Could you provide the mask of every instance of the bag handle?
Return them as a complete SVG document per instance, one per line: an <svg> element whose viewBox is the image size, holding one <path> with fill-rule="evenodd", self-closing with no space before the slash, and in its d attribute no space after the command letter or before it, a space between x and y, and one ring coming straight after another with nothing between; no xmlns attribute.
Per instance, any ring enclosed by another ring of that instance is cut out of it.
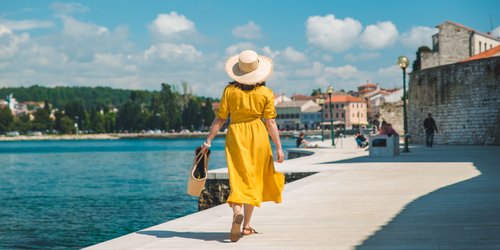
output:
<svg viewBox="0 0 500 250"><path fill-rule="evenodd" d="M205 154L205 156L206 158L207 152L204 153L203 150L199 150L201 151L196 155L197 160L195 165L198 165L201 160L203 157L199 157L203 154ZM206 165L205 169L208 169Z"/></svg>

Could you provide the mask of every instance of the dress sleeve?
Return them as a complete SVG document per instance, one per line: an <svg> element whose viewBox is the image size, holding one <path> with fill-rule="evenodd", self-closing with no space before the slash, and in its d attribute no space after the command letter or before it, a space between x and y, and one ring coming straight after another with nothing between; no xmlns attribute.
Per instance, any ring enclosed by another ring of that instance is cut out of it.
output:
<svg viewBox="0 0 500 250"><path fill-rule="evenodd" d="M265 119L273 119L277 116L275 107L274 102L274 95L272 91L271 92L270 90L268 95L266 95L266 104L264 109L264 113L263 115Z"/></svg>
<svg viewBox="0 0 500 250"><path fill-rule="evenodd" d="M229 115L228 98L228 93L227 95L228 89L227 87L226 87L223 92L219 106L219 107L216 114L218 118L223 119L227 119Z"/></svg>

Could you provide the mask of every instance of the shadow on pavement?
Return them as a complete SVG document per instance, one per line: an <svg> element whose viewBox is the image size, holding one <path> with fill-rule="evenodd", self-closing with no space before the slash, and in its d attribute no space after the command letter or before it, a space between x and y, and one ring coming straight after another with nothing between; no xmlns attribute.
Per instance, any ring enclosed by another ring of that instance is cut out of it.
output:
<svg viewBox="0 0 500 250"><path fill-rule="evenodd" d="M477 249L500 249L500 146L438 146L431 149L420 147L413 148L411 153L392 158L377 158L363 157L333 162L329 164L344 163L368 163L381 162L396 163L419 162L471 162L481 172L479 176L454 184L440 188L409 203L392 220L366 239L356 249Z"/></svg>
<svg viewBox="0 0 500 250"><path fill-rule="evenodd" d="M154 236L158 238L170 238L174 237L185 238L195 239L207 241L216 241L224 243L226 242L228 243L230 242L229 237L229 232L180 232L164 230L143 230L136 233L147 235Z"/></svg>

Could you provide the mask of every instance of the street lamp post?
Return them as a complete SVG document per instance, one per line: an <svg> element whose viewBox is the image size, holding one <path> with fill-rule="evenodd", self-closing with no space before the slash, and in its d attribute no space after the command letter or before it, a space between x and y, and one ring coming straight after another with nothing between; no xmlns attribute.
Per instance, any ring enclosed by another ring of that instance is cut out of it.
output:
<svg viewBox="0 0 500 250"><path fill-rule="evenodd" d="M319 104L320 104L322 109L321 110L321 141L324 141L324 110L325 99L323 95L323 93L319 100Z"/></svg>
<svg viewBox="0 0 500 250"><path fill-rule="evenodd" d="M399 56L397 62L398 66L402 69L403 73L403 93L404 123L404 147L403 152L407 153L410 152L408 142L408 133L407 120L406 95L406 69L409 65L409 61L407 57L403 56Z"/></svg>
<svg viewBox="0 0 500 250"><path fill-rule="evenodd" d="M327 90L327 92L329 96L330 106L329 104L330 115L331 133L332 142L332 146L335 146L335 134L333 124L333 119L332 104L333 106L332 98L333 90L334 92L333 86L329 86Z"/></svg>

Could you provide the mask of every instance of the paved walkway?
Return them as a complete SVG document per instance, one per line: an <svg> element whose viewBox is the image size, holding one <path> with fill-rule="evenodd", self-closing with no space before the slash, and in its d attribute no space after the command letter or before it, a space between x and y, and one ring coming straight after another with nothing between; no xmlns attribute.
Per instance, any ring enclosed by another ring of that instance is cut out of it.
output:
<svg viewBox="0 0 500 250"><path fill-rule="evenodd" d="M357 149L350 139L343 140L343 148L328 148L312 149L317 152L311 156L286 161L278 168L298 171L311 170L319 173L286 185L282 204L265 203L254 212L253 225L261 234L244 237L236 243L231 243L227 237L232 217L230 208L225 204L93 246L87 249L224 249L228 248L249 249L446 249L500 249L500 147L472 146L437 146L432 149L421 147L411 147L412 152L393 158L369 158L365 149Z"/></svg>

